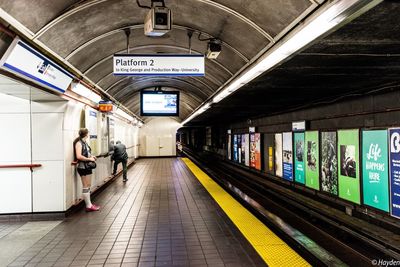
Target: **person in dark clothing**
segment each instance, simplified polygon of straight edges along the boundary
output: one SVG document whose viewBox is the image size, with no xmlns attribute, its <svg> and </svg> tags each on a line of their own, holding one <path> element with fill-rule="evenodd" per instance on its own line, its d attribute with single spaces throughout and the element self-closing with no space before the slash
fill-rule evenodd
<svg viewBox="0 0 400 267">
<path fill-rule="evenodd" d="M 114 160 L 114 164 L 113 173 L 111 174 L 115 175 L 118 167 L 119 162 L 120 163 L 122 163 L 123 169 L 123 180 L 125 183 L 128 179 L 127 178 L 127 165 L 128 155 L 126 151 L 126 146 L 119 141 L 118 142 L 117 140 L 116 145 L 114 145 L 114 152 L 112 156 L 112 160 Z"/>
</svg>

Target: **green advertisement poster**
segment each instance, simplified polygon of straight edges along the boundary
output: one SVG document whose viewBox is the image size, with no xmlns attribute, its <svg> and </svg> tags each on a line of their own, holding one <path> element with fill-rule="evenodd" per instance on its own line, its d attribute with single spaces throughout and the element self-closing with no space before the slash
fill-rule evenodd
<svg viewBox="0 0 400 267">
<path fill-rule="evenodd" d="M 360 204 L 360 179 L 359 175 L 360 171 L 359 158 L 359 130 L 338 130 L 338 137 L 339 167 L 339 197 L 344 199 L 355 203 Z"/>
<path fill-rule="evenodd" d="M 305 184 L 305 167 L 304 144 L 305 134 L 303 133 L 294 133 L 294 150 L 295 156 L 294 161 L 295 181 L 302 184 Z"/>
<path fill-rule="evenodd" d="M 305 133 L 305 147 L 306 159 L 305 164 L 306 168 L 305 175 L 305 181 L 306 186 L 314 189 L 319 190 L 319 140 L 318 131 L 309 131 Z"/>
<path fill-rule="evenodd" d="M 363 182 L 363 201 L 365 204 L 387 212 L 389 211 L 389 196 L 388 173 L 388 135 L 387 130 L 371 130 L 371 131 L 362 131 L 362 158 L 363 174 L 362 178 Z"/>
</svg>

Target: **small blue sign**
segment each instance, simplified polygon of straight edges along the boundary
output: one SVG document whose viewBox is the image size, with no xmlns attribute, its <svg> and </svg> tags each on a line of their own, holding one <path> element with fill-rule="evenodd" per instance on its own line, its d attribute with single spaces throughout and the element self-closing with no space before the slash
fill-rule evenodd
<svg viewBox="0 0 400 267">
<path fill-rule="evenodd" d="M 293 164 L 289 163 L 285 163 L 284 161 L 283 166 L 283 178 L 286 180 L 293 181 Z"/>
</svg>

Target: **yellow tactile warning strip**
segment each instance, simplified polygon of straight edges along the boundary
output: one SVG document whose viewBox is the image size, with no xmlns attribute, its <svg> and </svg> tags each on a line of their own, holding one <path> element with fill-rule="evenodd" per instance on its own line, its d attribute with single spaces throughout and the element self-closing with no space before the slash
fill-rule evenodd
<svg viewBox="0 0 400 267">
<path fill-rule="evenodd" d="M 205 173 L 190 160 L 187 158 L 182 158 L 183 161 L 218 204 L 259 254 L 268 266 L 310 266 L 310 264 L 299 255 L 282 240 L 268 228 L 250 212 L 237 201 L 215 182 Z"/>
</svg>

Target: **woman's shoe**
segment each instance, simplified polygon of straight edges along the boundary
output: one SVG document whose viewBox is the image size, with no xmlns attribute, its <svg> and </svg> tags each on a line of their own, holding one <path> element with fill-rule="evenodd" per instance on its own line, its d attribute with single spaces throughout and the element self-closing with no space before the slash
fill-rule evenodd
<svg viewBox="0 0 400 267">
<path fill-rule="evenodd" d="M 98 211 L 100 210 L 100 207 L 93 204 L 92 205 L 92 206 L 88 208 L 86 208 L 86 210 L 87 212 Z"/>
</svg>

